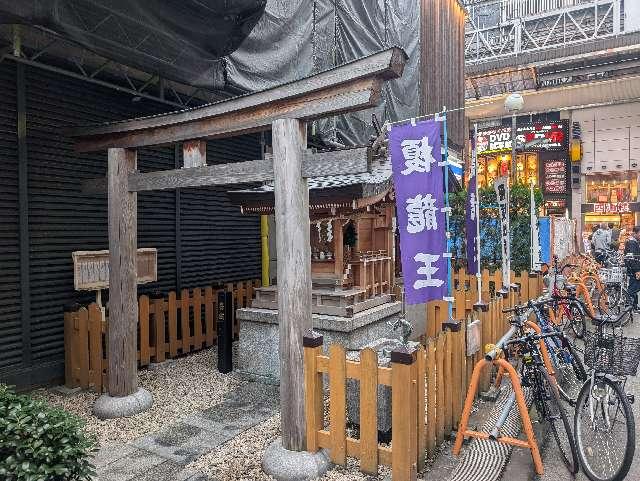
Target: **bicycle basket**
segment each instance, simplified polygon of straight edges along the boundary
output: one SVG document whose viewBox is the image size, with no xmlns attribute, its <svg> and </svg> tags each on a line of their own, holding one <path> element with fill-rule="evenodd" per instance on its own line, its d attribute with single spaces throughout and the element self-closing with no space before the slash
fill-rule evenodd
<svg viewBox="0 0 640 481">
<path fill-rule="evenodd" d="M 640 362 L 640 338 L 634 338 L 612 335 L 601 337 L 596 333 L 587 331 L 584 338 L 585 343 L 584 360 L 585 364 L 598 372 L 602 372 L 614 375 L 631 375 L 635 376 Z"/>
<path fill-rule="evenodd" d="M 598 270 L 598 274 L 600 278 L 602 283 L 619 283 L 623 282 L 624 276 L 624 269 L 621 267 L 612 267 L 610 268 L 602 268 Z"/>
</svg>

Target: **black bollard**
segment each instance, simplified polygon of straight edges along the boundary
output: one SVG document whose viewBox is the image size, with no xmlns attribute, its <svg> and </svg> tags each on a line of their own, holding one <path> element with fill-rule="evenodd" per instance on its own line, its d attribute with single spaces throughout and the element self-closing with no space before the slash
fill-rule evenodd
<svg viewBox="0 0 640 481">
<path fill-rule="evenodd" d="M 217 320 L 218 367 L 218 371 L 222 373 L 228 373 L 232 371 L 232 354 L 233 332 L 232 316 L 233 304 L 232 293 L 221 291 L 218 295 Z"/>
</svg>

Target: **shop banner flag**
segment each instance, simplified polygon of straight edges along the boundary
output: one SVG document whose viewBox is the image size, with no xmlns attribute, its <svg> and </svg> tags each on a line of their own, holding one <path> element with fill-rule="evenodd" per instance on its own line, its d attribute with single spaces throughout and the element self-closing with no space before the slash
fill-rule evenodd
<svg viewBox="0 0 640 481">
<path fill-rule="evenodd" d="M 507 176 L 503 176 L 496 179 L 494 183 L 494 187 L 496 192 L 499 212 L 500 224 L 502 255 L 502 277 L 503 289 L 509 289 L 510 285 L 510 243 L 509 208 L 509 188 Z"/>
<path fill-rule="evenodd" d="M 472 161 L 470 169 L 470 175 L 467 188 L 468 192 L 466 201 L 465 212 L 466 247 L 467 257 L 467 273 L 473 275 L 477 274 L 479 268 L 478 263 L 479 242 L 477 224 L 479 221 L 479 213 L 477 210 L 477 184 L 476 180 L 477 170 L 477 161 L 475 147 L 475 141 L 472 139 Z"/>
<path fill-rule="evenodd" d="M 417 304 L 446 297 L 448 290 L 447 249 L 443 167 L 440 135 L 442 123 L 432 120 L 393 126 L 389 134 L 389 143 L 393 172 L 398 223 L 400 234 L 400 248 L 405 290 L 405 297 L 407 304 Z"/>
<path fill-rule="evenodd" d="M 539 272 L 541 269 L 540 248 L 541 250 L 540 244 L 538 222 L 536 211 L 533 183 L 530 186 L 530 193 L 531 235 L 531 268 L 532 272 Z"/>
</svg>

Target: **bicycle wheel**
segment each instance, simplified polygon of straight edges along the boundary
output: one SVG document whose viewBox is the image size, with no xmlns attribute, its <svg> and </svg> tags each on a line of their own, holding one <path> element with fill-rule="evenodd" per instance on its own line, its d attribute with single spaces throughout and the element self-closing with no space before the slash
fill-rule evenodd
<svg viewBox="0 0 640 481">
<path fill-rule="evenodd" d="M 618 313 L 622 311 L 628 304 L 629 300 L 629 296 L 625 289 L 618 283 L 609 283 L 605 285 L 605 290 L 607 298 L 607 310 L 614 313 Z"/>
<path fill-rule="evenodd" d="M 592 384 L 590 380 L 585 383 L 579 395 L 575 412 L 574 425 L 576 441 L 580 462 L 588 478 L 592 481 L 618 481 L 624 479 L 630 468 L 635 449 L 635 424 L 632 410 L 626 395 L 619 384 L 603 375 L 598 375 Z"/>
<path fill-rule="evenodd" d="M 543 376 L 541 390 L 542 392 L 538 393 L 542 401 L 543 407 L 543 417 L 548 422 L 555 441 L 559 449 L 561 457 L 571 474 L 576 474 L 579 469 L 579 464 L 576 446 L 567 415 L 561 403 L 557 386 L 547 371 L 542 369 Z"/>
<path fill-rule="evenodd" d="M 552 349 L 549 350 L 554 366 L 559 394 L 566 401 L 572 405 L 575 405 L 579 394 L 582 387 L 587 378 L 587 373 L 581 360 L 572 344 L 568 340 L 558 341 L 561 344 L 553 343 Z"/>
<path fill-rule="evenodd" d="M 574 305 L 573 304 L 570 308 L 569 326 L 575 338 L 583 339 L 586 328 L 586 321 L 581 309 Z"/>
</svg>

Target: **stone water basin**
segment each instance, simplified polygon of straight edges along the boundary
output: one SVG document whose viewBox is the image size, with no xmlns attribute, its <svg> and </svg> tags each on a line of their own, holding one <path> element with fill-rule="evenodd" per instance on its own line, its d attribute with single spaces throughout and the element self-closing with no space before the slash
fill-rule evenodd
<svg viewBox="0 0 640 481">
<path fill-rule="evenodd" d="M 378 391 L 377 395 L 378 399 L 378 429 L 381 434 L 386 435 L 390 433 L 392 425 L 391 418 L 391 388 L 383 385 L 378 385 Z M 378 358 L 378 365 L 382 367 L 389 367 L 391 363 L 390 360 L 391 352 L 403 346 L 403 342 L 398 339 L 388 338 L 380 338 L 364 346 L 364 348 L 370 348 L 377 352 Z M 360 397 L 359 392 L 359 381 L 354 379 L 348 379 L 346 384 L 347 402 L 347 419 L 350 423 L 360 425 L 359 408 Z M 347 351 L 347 360 L 358 361 L 360 356 L 360 351 Z M 420 344 L 417 342 L 409 341 L 407 345 L 410 348 L 417 348 Z"/>
</svg>

